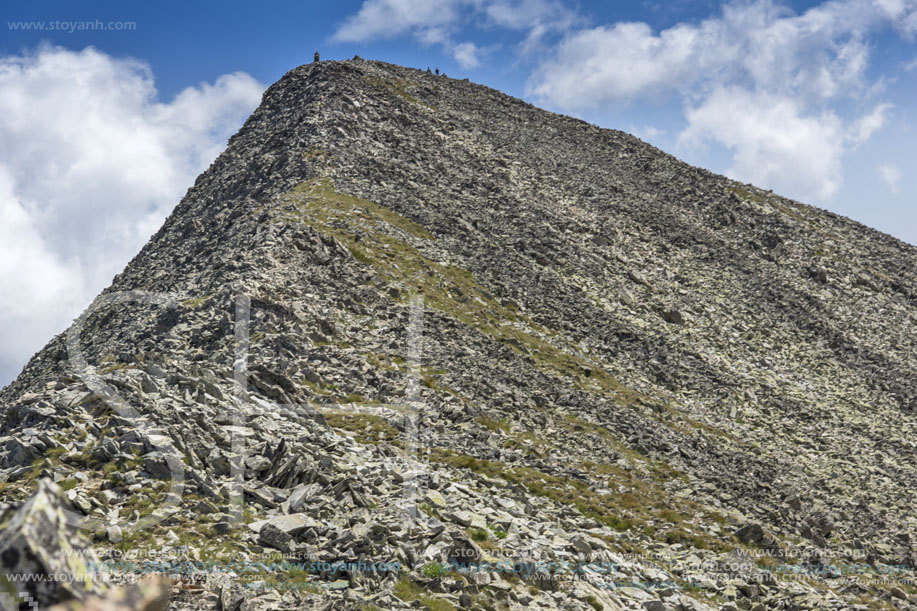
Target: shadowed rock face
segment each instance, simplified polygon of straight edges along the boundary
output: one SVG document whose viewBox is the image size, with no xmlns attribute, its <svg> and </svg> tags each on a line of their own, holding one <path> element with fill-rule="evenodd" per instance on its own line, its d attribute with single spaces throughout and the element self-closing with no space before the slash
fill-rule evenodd
<svg viewBox="0 0 917 611">
<path fill-rule="evenodd" d="M 0 458 L 7 501 L 20 502 L 41 474 L 59 474 L 103 556 L 113 550 L 160 550 L 221 563 L 278 549 L 325 566 L 264 576 L 264 588 L 247 588 L 223 572 L 209 575 L 202 590 L 174 589 L 174 608 L 373 608 L 437 605 L 583 609 L 834 608 L 886 603 L 909 609 L 911 589 L 902 584 L 845 585 L 836 577 L 852 564 L 913 565 L 915 528 L 910 510 L 916 477 L 915 248 L 838 216 L 681 163 L 633 137 L 541 110 L 488 88 L 401 67 L 356 59 L 297 67 L 267 91 L 260 106 L 157 233 L 70 333 L 54 339 L 0 395 Z M 784 562 L 836 567 L 803 581 L 786 579 Z M 466 568 L 500 559 L 531 562 L 521 575 Z M 558 567 L 590 560 L 607 570 L 573 580 Z M 399 564 L 399 574 L 335 565 L 360 561 Z M 472 557 L 452 573 L 448 561 L 469 550 Z M 73 358 L 77 344 L 89 368 Z"/>
</svg>

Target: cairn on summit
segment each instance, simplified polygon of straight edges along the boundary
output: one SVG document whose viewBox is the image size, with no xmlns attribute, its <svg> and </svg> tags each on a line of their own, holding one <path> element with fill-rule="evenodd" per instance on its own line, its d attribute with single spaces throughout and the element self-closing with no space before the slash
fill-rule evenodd
<svg viewBox="0 0 917 611">
<path fill-rule="evenodd" d="M 543 110 L 480 85 L 368 60 L 320 61 L 293 69 L 265 92 L 262 103 L 138 255 L 65 334 L 53 338 L 0 394 L 0 559 L 4 564 L 2 608 L 61 605 L 69 609 L 556 609 L 732 610 L 914 608 L 917 525 L 912 509 L 917 475 L 917 248 L 838 216 L 688 165 L 634 137 Z M 131 587 L 134 577 L 162 577 Z"/>
</svg>

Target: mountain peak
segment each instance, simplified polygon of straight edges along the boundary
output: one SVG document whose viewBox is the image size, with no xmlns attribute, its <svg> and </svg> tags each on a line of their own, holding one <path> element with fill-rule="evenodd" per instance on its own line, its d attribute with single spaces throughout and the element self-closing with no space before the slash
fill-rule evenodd
<svg viewBox="0 0 917 611">
<path fill-rule="evenodd" d="M 801 558 L 867 560 L 875 567 L 907 564 L 917 532 L 908 515 L 915 481 L 915 337 L 915 248 L 846 219 L 688 165 L 630 135 L 549 112 L 480 85 L 422 71 L 357 58 L 308 64 L 292 70 L 265 92 L 262 103 L 142 251 L 69 331 L 52 341 L 0 395 L 0 495 L 18 505 L 45 475 L 66 484 L 73 518 L 91 536 L 103 558 L 154 547 L 228 566 L 232 558 L 305 557 L 319 564 L 257 575 L 267 586 L 259 591 L 215 573 L 205 579 L 205 596 L 175 589 L 176 608 L 268 608 L 465 607 L 708 609 L 728 598 L 741 608 L 845 608 L 864 599 L 907 601 L 909 591 L 873 584 L 843 591 L 821 572 L 806 580 L 786 578 Z M 370 571 L 337 562 L 385 563 L 397 572 Z M 511 575 L 497 569 L 499 559 L 513 560 L 522 571 Z M 604 570 L 571 572 L 583 562 Z"/>
</svg>

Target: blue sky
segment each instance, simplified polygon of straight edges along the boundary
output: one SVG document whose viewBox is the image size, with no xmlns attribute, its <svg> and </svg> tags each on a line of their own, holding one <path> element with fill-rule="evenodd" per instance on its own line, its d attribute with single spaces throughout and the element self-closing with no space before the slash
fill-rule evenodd
<svg viewBox="0 0 917 611">
<path fill-rule="evenodd" d="M 483 83 L 546 108 L 630 132 L 691 163 L 845 215 L 917 244 L 917 157 L 913 155 L 917 101 L 917 0 L 842 0 L 822 2 L 648 0 L 639 4 L 556 0 L 360 0 L 345 2 L 150 2 L 45 0 L 0 5 L 0 296 L 0 384 L 6 384 L 51 335 L 62 331 L 140 248 L 258 102 L 265 87 L 320 50 L 323 59 L 372 58 L 421 68 L 436 67 L 450 75 Z"/>
</svg>

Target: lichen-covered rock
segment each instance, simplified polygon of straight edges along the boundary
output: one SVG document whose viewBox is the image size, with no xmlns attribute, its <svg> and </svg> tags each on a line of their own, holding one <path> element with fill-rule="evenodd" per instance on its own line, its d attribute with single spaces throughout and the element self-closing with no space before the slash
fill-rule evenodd
<svg viewBox="0 0 917 611">
<path fill-rule="evenodd" d="M 98 561 L 81 532 L 68 522 L 67 505 L 60 488 L 48 479 L 41 479 L 33 495 L 0 528 L 0 561 L 8 594 L 26 592 L 42 608 L 63 600 L 74 598 L 80 600 L 105 589 L 91 573 Z"/>
</svg>

